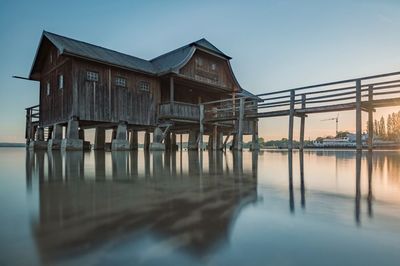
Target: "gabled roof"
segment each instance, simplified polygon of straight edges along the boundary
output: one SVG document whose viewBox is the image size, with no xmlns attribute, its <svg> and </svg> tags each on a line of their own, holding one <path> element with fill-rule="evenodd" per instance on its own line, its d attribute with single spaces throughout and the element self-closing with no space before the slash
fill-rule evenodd
<svg viewBox="0 0 400 266">
<path fill-rule="evenodd" d="M 59 51 L 62 54 L 78 57 L 115 66 L 120 67 L 153 75 L 161 75 L 176 71 L 185 64 L 190 59 L 197 48 L 228 60 L 232 59 L 217 48 L 204 38 L 201 39 L 150 60 L 146 60 L 88 43 L 63 36 L 49 32 L 43 31 L 42 37 L 39 46 L 30 74 L 31 77 L 35 69 L 37 57 L 42 43 L 45 38 L 53 44 Z"/>
<path fill-rule="evenodd" d="M 147 73 L 156 74 L 157 72 L 153 65 L 149 61 L 102 47 L 66 37 L 62 36 L 52 33 L 44 31 L 43 34 L 46 37 L 55 45 L 62 54 L 66 54 L 74 56 L 82 57 L 122 67 Z"/>
</svg>

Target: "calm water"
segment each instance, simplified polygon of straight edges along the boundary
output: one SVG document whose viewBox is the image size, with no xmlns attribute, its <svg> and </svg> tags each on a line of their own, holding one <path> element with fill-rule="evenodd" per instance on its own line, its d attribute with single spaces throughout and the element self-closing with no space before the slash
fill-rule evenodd
<svg viewBox="0 0 400 266">
<path fill-rule="evenodd" d="M 233 153 L 183 152 L 172 153 L 118 152 L 63 153 L 31 152 L 16 148 L 0 148 L 0 265 L 35 265 L 42 264 L 75 265 L 333 265 L 400 265 L 400 152 L 357 153 L 353 151 L 316 151 L 294 152 L 274 151 Z"/>
</svg>

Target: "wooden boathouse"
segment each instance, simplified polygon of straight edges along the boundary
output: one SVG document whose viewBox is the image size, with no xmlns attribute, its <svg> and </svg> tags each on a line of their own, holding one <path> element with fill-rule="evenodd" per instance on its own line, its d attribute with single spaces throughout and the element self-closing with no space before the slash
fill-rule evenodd
<svg viewBox="0 0 400 266">
<path fill-rule="evenodd" d="M 258 126 L 256 117 L 248 118 L 244 117 L 244 106 L 257 106 L 257 98 L 240 86 L 232 70 L 230 63 L 231 58 L 205 39 L 201 39 L 150 60 L 146 60 L 91 44 L 44 31 L 42 35 L 28 79 L 40 82 L 40 101 L 38 105 L 26 109 L 26 139 L 29 149 L 52 149 L 75 150 L 89 149 L 90 145 L 85 139 L 84 129 L 95 129 L 94 149 L 128 150 L 138 148 L 138 132 L 145 132 L 144 148 L 153 150 L 176 149 L 176 134 L 189 133 L 188 149 L 197 149 L 203 146 L 203 135 L 209 135 L 208 149 L 221 149 L 233 135 L 233 149 L 242 149 L 242 135 L 251 134 L 256 141 Z M 222 119 L 220 114 L 211 110 L 230 110 L 221 115 L 242 118 L 237 120 Z M 112 130 L 112 143 L 106 143 L 106 130 Z M 245 111 L 248 114 L 257 113 L 257 109 L 253 108 Z M 255 140 L 253 148 L 258 148 Z M 153 136 L 150 141 L 150 132 Z"/>
</svg>

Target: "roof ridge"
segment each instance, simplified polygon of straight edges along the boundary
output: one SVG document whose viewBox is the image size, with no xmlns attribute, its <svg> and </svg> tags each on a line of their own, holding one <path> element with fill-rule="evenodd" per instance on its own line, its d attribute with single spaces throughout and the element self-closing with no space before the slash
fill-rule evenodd
<svg viewBox="0 0 400 266">
<path fill-rule="evenodd" d="M 114 50 L 109 48 L 103 47 L 98 45 L 83 41 L 79 40 L 69 37 L 57 34 L 52 32 L 46 31 L 44 29 L 43 33 L 47 33 L 51 35 L 53 35 L 67 39 L 77 42 L 92 46 L 106 50 L 117 53 L 123 55 L 131 57 L 151 63 L 150 61 L 142 58 L 125 53 Z"/>
<path fill-rule="evenodd" d="M 187 47 L 192 45 L 194 43 L 190 43 L 188 44 L 187 44 L 175 49 L 160 55 L 149 60 L 151 62 L 159 58 L 167 55 Z"/>
</svg>

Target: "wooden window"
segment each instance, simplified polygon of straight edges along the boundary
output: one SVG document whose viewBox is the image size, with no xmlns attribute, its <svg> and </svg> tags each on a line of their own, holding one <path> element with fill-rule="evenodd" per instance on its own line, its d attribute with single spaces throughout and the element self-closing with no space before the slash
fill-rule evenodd
<svg viewBox="0 0 400 266">
<path fill-rule="evenodd" d="M 91 81 L 97 82 L 99 79 L 99 73 L 97 72 L 91 71 L 87 71 L 86 74 L 86 80 Z"/>
<path fill-rule="evenodd" d="M 140 81 L 138 85 L 139 89 L 139 91 L 144 92 L 150 92 L 150 83 L 147 81 Z"/>
<path fill-rule="evenodd" d="M 58 86 L 60 90 L 62 90 L 64 86 L 64 82 L 63 75 L 58 75 Z"/>
<path fill-rule="evenodd" d="M 118 86 L 122 87 L 126 87 L 127 81 L 127 79 L 122 77 L 116 77 L 115 81 L 115 85 Z"/>
<path fill-rule="evenodd" d="M 212 71 L 216 71 L 216 67 L 217 68 L 215 63 L 212 63 L 211 65 L 211 69 Z"/>
<path fill-rule="evenodd" d="M 49 96 L 51 92 L 51 88 L 49 80 L 46 84 L 46 92 L 47 96 Z"/>
<path fill-rule="evenodd" d="M 196 58 L 195 63 L 196 61 L 196 66 L 198 67 L 202 67 L 203 66 L 203 62 L 202 58 Z"/>
</svg>

